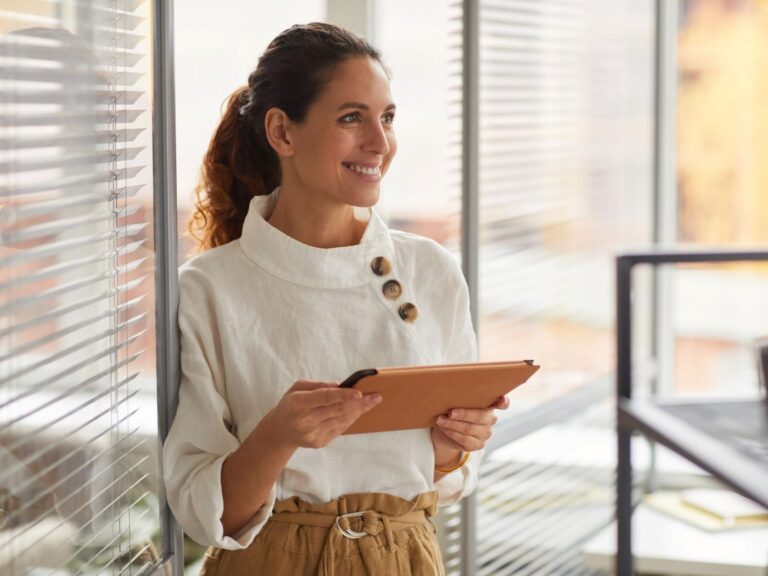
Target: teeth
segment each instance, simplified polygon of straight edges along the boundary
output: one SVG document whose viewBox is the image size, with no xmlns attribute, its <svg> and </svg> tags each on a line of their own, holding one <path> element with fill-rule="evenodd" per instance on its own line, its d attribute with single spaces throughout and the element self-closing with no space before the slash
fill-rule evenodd
<svg viewBox="0 0 768 576">
<path fill-rule="evenodd" d="M 356 172 L 368 175 L 380 175 L 380 167 L 375 167 L 371 168 L 350 164 L 345 164 L 348 168 Z"/>
</svg>

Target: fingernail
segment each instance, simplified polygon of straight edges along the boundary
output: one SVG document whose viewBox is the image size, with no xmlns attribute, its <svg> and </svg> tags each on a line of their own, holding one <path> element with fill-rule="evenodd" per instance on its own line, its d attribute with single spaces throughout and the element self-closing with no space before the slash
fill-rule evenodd
<svg viewBox="0 0 768 576">
<path fill-rule="evenodd" d="M 446 417 L 441 415 L 441 416 L 438 417 L 437 421 L 439 424 L 443 424 L 447 422 L 448 420 Z"/>
<path fill-rule="evenodd" d="M 382 400 L 382 396 L 377 394 L 375 395 L 365 397 L 367 401 L 371 403 L 377 403 L 381 401 Z"/>
</svg>

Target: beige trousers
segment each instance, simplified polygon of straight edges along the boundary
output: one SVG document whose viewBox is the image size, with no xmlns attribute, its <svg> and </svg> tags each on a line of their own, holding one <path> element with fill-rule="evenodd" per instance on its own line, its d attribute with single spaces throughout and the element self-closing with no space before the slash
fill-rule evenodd
<svg viewBox="0 0 768 576">
<path fill-rule="evenodd" d="M 381 493 L 350 494 L 323 504 L 311 504 L 296 497 L 276 502 L 272 515 L 248 549 L 233 551 L 209 547 L 199 576 L 381 576 L 445 576 L 434 524 L 430 519 L 437 513 L 437 492 L 421 493 L 411 501 Z"/>
</svg>

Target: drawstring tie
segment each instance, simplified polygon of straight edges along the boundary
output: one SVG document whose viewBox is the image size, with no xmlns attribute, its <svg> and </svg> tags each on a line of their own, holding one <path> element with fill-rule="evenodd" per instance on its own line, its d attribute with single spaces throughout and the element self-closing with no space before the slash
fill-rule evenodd
<svg viewBox="0 0 768 576">
<path fill-rule="evenodd" d="M 339 515 L 304 512 L 280 512 L 273 515 L 270 521 L 291 523 L 310 526 L 329 528 L 318 569 L 318 576 L 334 576 L 334 551 L 344 538 L 355 540 L 368 536 L 377 536 L 383 529 L 389 551 L 394 552 L 394 545 L 393 528 L 403 528 L 410 525 L 427 524 L 434 526 L 425 510 L 412 511 L 399 516 L 392 516 L 373 510 L 368 510 L 353 512 L 347 512 L 347 504 L 343 496 L 339 501 Z M 361 531 L 351 529 L 350 522 L 351 518 L 361 518 Z"/>
</svg>

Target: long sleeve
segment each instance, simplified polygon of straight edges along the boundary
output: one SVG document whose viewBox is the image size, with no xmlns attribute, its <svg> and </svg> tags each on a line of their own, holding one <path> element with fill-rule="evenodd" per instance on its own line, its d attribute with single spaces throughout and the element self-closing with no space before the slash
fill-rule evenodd
<svg viewBox="0 0 768 576">
<path fill-rule="evenodd" d="M 225 536 L 221 519 L 224 507 L 221 479 L 221 468 L 226 458 L 240 446 L 239 440 L 232 432 L 232 417 L 226 396 L 220 337 L 213 292 L 204 274 L 194 269 L 186 268 L 180 274 L 180 291 L 179 314 L 181 378 L 177 413 L 164 446 L 165 480 L 169 504 L 182 529 L 199 543 L 229 549 L 240 549 L 248 546 L 269 518 L 275 501 L 276 492 L 274 486 L 266 503 L 244 527 L 232 537 Z"/>
<path fill-rule="evenodd" d="M 456 296 L 453 309 L 449 311 L 453 320 L 449 335 L 447 339 L 448 344 L 445 357 L 446 363 L 468 363 L 477 361 L 478 356 L 476 335 L 472 323 L 468 289 L 458 265 L 454 265 L 455 272 L 454 276 L 457 286 L 454 292 Z M 442 477 L 435 485 L 438 492 L 438 505 L 447 506 L 455 503 L 472 492 L 477 485 L 479 468 L 484 450 L 471 452 L 469 459 L 461 468 Z"/>
</svg>

